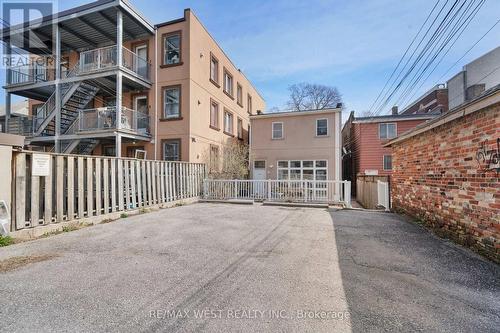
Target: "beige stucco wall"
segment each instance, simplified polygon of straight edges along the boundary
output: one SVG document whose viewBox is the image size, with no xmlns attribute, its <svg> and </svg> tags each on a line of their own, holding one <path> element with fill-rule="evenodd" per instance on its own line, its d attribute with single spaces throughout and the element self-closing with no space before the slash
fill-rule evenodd
<svg viewBox="0 0 500 333">
<path fill-rule="evenodd" d="M 282 114 L 255 116 L 251 117 L 251 136 L 250 153 L 251 167 L 255 160 L 266 160 L 266 167 L 267 179 L 277 179 L 277 161 L 282 160 L 328 160 L 328 180 L 340 180 L 340 136 L 341 112 L 337 108 L 326 111 L 297 112 Z M 328 137 L 316 137 L 316 119 L 324 119 L 328 119 Z M 272 122 L 283 122 L 284 139 L 272 139 Z M 253 169 L 250 173 L 253 177 Z"/>
</svg>

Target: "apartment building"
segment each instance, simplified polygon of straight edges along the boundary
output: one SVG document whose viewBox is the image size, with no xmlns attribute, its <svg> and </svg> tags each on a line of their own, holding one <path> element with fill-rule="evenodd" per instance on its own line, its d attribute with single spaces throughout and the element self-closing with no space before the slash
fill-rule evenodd
<svg viewBox="0 0 500 333">
<path fill-rule="evenodd" d="M 139 150 L 149 159 L 160 159 L 205 162 L 215 155 L 231 140 L 248 143 L 249 116 L 265 108 L 264 100 L 244 75 L 232 62 L 190 9 L 186 9 L 182 18 L 159 24 L 153 25 L 125 0 L 101 0 L 44 18 L 39 22 L 30 22 L 25 25 L 3 29 L 1 37 L 9 50 L 23 50 L 38 61 L 7 69 L 5 127 L 8 132 L 25 136 L 27 146 L 33 149 L 59 152 L 134 157 Z M 30 114 L 26 117 L 10 117 L 11 98 L 13 94 L 29 98 Z M 45 50 L 35 49 L 24 43 L 14 43 L 28 29 L 45 46 Z"/>
<path fill-rule="evenodd" d="M 260 180 L 267 179 L 290 180 L 341 180 L 341 107 L 329 109 L 260 114 L 251 116 L 251 134 L 250 153 L 251 175 L 253 179 Z"/>
</svg>

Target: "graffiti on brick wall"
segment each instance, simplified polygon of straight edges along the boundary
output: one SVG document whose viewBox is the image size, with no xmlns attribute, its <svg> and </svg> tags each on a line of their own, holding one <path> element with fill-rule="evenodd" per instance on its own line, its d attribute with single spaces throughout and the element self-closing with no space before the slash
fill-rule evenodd
<svg viewBox="0 0 500 333">
<path fill-rule="evenodd" d="M 479 165 L 479 168 L 485 172 L 490 171 L 496 172 L 498 174 L 500 171 L 500 138 L 497 138 L 496 143 L 496 147 L 489 147 L 486 141 L 482 142 L 476 154 L 476 159 Z"/>
</svg>

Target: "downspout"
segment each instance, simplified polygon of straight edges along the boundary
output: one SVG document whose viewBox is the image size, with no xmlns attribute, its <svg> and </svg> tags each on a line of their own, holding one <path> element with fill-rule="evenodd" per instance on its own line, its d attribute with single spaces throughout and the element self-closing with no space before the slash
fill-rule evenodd
<svg viewBox="0 0 500 333">
<path fill-rule="evenodd" d="M 155 27 L 154 40 L 155 40 L 154 47 L 154 70 L 153 68 L 154 74 L 154 141 L 153 145 L 154 149 L 154 159 L 157 160 L 157 155 L 158 155 L 157 151 L 158 133 L 158 124 L 157 111 L 158 105 L 157 101 L 158 87 L 158 81 L 157 60 L 158 56 L 157 51 L 157 30 Z"/>
</svg>

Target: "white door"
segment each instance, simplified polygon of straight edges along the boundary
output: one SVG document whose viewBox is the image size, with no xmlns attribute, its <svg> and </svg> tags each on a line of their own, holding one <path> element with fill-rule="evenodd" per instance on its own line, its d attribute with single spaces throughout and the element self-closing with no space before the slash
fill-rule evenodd
<svg viewBox="0 0 500 333">
<path fill-rule="evenodd" d="M 265 166 L 266 162 L 261 160 L 256 160 L 255 162 L 254 160 L 253 171 L 253 179 L 256 180 L 265 180 L 266 178 L 266 168 Z"/>
<path fill-rule="evenodd" d="M 253 164 L 253 197 L 257 199 L 264 199 L 267 192 L 267 184 L 262 180 L 266 180 L 266 162 L 262 160 L 256 160 Z"/>
<path fill-rule="evenodd" d="M 135 52 L 137 56 L 135 66 L 138 74 L 142 76 L 147 77 L 147 65 L 148 67 L 147 59 L 147 46 L 145 45 L 140 45 L 135 48 Z"/>
</svg>

